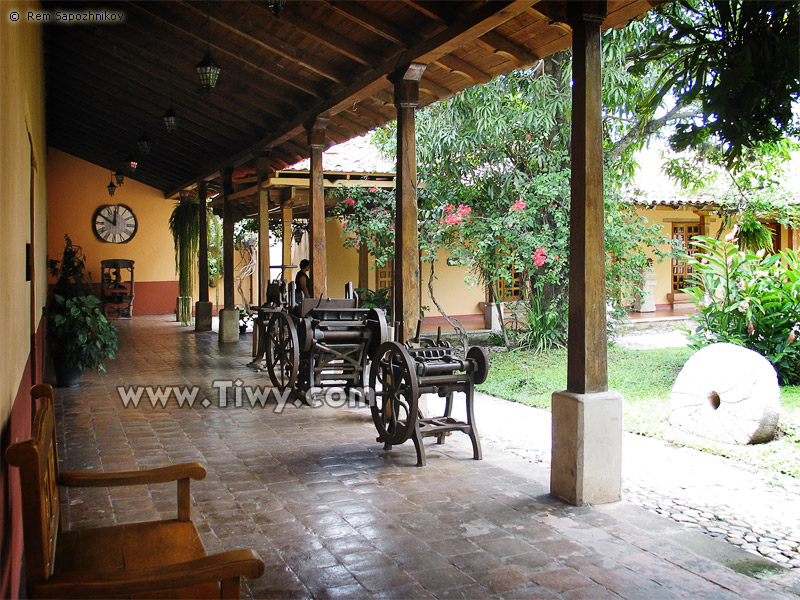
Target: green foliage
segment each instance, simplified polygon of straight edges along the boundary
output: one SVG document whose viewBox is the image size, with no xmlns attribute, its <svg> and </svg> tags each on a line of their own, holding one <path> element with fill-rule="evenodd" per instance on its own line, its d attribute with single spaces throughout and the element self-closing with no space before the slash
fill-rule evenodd
<svg viewBox="0 0 800 600">
<path fill-rule="evenodd" d="M 199 241 L 200 223 L 200 204 L 197 196 L 190 197 L 183 197 L 177 202 L 169 219 L 169 229 L 173 236 L 176 262 L 176 269 L 179 279 L 179 296 L 185 298 L 192 296 L 194 280 L 194 273 Z M 179 302 L 179 312 L 178 317 L 184 325 L 191 323 L 191 307 L 188 301 Z"/>
<path fill-rule="evenodd" d="M 373 291 L 365 288 L 356 288 L 355 291 L 358 295 L 360 299 L 360 306 L 364 308 L 379 308 L 385 310 L 388 314 L 391 310 L 392 300 L 390 287 L 385 287 Z"/>
<path fill-rule="evenodd" d="M 213 287 L 216 283 L 223 275 L 223 258 L 222 254 L 223 236 L 222 220 L 218 217 L 209 211 L 207 223 L 208 231 L 208 260 L 209 284 Z"/>
<path fill-rule="evenodd" d="M 54 295 L 51 304 L 53 311 L 49 318 L 48 331 L 53 341 L 52 352 L 61 356 L 65 361 L 81 370 L 90 369 L 105 372 L 105 358 L 114 358 L 118 343 L 116 327 L 100 312 L 100 300 L 94 295 L 82 295 L 69 298 L 59 295 Z"/>
<path fill-rule="evenodd" d="M 690 287 L 685 290 L 691 297 L 698 310 L 694 318 L 698 324 L 697 332 L 691 338 L 694 345 L 698 347 L 715 342 L 730 342 L 752 349 L 766 357 L 775 367 L 783 384 L 800 384 L 800 309 L 800 266 L 797 255 L 791 251 L 770 254 L 741 251 L 732 240 L 720 241 L 704 236 L 696 236 L 693 242 L 702 252 L 689 259 L 689 265 L 694 272 Z"/>
<path fill-rule="evenodd" d="M 363 247 L 374 257 L 377 266 L 384 266 L 394 258 L 394 231 L 395 189 L 355 186 L 351 187 L 334 188 L 331 192 L 331 196 L 340 198 L 330 213 L 340 220 L 345 236 L 344 246 L 358 250 Z"/>
<path fill-rule="evenodd" d="M 800 97 L 800 54 L 796 51 L 799 45 L 800 13 L 797 3 L 778 0 L 679 0 L 663 4 L 646 19 L 657 22 L 658 31 L 647 46 L 641 47 L 632 72 L 643 75 L 654 61 L 663 66 L 659 78 L 654 82 L 650 95 L 642 105 L 642 110 L 654 112 L 670 97 L 676 97 L 679 104 L 699 103 L 702 108 L 701 118 L 680 124 L 670 140 L 674 148 L 697 147 L 712 139 L 724 143 L 724 154 L 729 166 L 739 160 L 745 150 L 766 142 L 777 142 L 787 134 L 797 135 L 797 122 L 792 106 Z"/>
<path fill-rule="evenodd" d="M 57 279 L 48 307 L 48 334 L 51 354 L 60 356 L 66 361 L 81 370 L 90 369 L 105 371 L 105 358 L 113 358 L 117 347 L 117 335 L 116 328 L 100 311 L 100 300 L 93 294 L 88 275 L 85 269 L 85 257 L 81 247 L 73 244 L 69 236 L 65 235 L 65 246 L 61 260 L 49 260 L 49 273 Z"/>
</svg>

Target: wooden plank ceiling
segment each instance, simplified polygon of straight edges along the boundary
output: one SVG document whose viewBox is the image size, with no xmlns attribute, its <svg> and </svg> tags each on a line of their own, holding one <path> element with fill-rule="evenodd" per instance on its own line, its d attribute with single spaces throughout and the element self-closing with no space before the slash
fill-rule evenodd
<svg viewBox="0 0 800 600">
<path fill-rule="evenodd" d="M 331 117 L 326 139 L 329 145 L 342 142 L 394 119 L 393 89 L 386 76 L 408 62 L 428 63 L 420 85 L 420 107 L 506 72 L 534 64 L 541 58 L 571 45 L 570 29 L 564 24 L 565 0 L 498 0 L 288 1 L 277 18 L 266 0 L 215 2 L 110 1 L 69 3 L 68 10 L 123 11 L 127 17 L 123 24 L 84 22 L 73 26 L 45 26 L 48 144 L 110 170 L 117 170 L 129 154 L 140 160 L 134 179 L 163 191 L 168 198 L 201 179 L 218 178 L 218 169 L 229 164 L 243 174 L 251 171 L 254 158 L 262 148 L 271 148 L 270 166 L 277 171 L 308 156 L 304 124 L 318 115 Z M 621 27 L 656 5 L 658 0 L 610 0 L 605 27 Z M 207 42 L 222 71 L 216 88 L 209 94 L 202 91 L 194 67 L 205 55 Z M 180 121 L 176 134 L 167 133 L 161 117 L 172 102 Z M 144 133 L 154 142 L 150 155 L 138 156 L 135 142 Z M 64 3 L 45 1 L 44 9 L 64 8 Z"/>
</svg>

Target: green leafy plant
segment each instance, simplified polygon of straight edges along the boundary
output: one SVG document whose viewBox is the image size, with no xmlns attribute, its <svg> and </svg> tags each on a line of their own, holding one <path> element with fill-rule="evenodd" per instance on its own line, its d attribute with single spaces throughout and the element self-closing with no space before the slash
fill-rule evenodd
<svg viewBox="0 0 800 600">
<path fill-rule="evenodd" d="M 385 287 L 373 291 L 365 288 L 356 288 L 355 291 L 359 296 L 360 300 L 360 306 L 364 308 L 379 308 L 388 312 L 391 308 L 391 288 Z"/>
<path fill-rule="evenodd" d="M 175 206 L 169 220 L 169 227 L 173 237 L 179 288 L 178 319 L 185 325 L 191 323 L 192 313 L 192 307 L 189 299 L 192 294 L 194 282 L 194 272 L 199 243 L 200 221 L 200 204 L 197 196 L 188 196 L 180 199 Z"/>
<path fill-rule="evenodd" d="M 117 347 L 117 331 L 115 326 L 107 320 L 100 310 L 100 300 L 93 295 L 90 280 L 85 268 L 85 257 L 81 247 L 73 244 L 69 236 L 65 234 L 65 246 L 61 260 L 50 260 L 49 265 L 50 274 L 57 278 L 48 307 L 48 326 L 49 348 L 53 356 L 80 370 L 90 369 L 105 371 L 105 358 L 114 358 Z"/>
<path fill-rule="evenodd" d="M 715 342 L 730 342 L 752 349 L 766 357 L 774 366 L 783 385 L 800 383 L 800 317 L 800 265 L 796 252 L 787 251 L 771 254 L 760 251 L 755 253 L 739 250 L 734 236 L 722 241 L 703 236 L 696 236 L 692 243 L 702 251 L 688 260 L 689 267 L 695 271 L 686 290 L 699 311 L 693 316 L 698 326 L 691 339 L 695 348 Z"/>
<path fill-rule="evenodd" d="M 118 341 L 116 328 L 100 311 L 101 301 L 94 295 L 83 295 L 70 298 L 54 294 L 51 304 L 54 310 L 49 319 L 48 330 L 53 344 L 52 351 L 61 355 L 65 361 L 81 370 L 91 369 L 105 372 L 105 359 L 115 357 Z"/>
</svg>

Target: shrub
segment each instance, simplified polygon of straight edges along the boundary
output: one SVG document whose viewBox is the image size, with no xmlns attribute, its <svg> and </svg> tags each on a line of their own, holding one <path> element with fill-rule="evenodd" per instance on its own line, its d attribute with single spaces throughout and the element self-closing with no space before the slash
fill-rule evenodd
<svg viewBox="0 0 800 600">
<path fill-rule="evenodd" d="M 800 383 L 800 279 L 800 265 L 797 254 L 790 250 L 768 255 L 762 250 L 755 253 L 739 250 L 734 239 L 722 241 L 698 235 L 692 241 L 701 251 L 687 261 L 694 272 L 690 287 L 685 290 L 699 309 L 694 318 L 698 325 L 697 331 L 690 337 L 694 346 L 698 347 L 715 342 L 731 342 L 751 349 L 764 355 L 774 366 L 783 385 Z"/>
</svg>

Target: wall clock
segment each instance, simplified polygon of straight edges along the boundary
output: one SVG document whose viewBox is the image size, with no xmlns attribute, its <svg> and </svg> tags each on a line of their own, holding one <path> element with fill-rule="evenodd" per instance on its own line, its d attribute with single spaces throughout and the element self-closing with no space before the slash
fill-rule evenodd
<svg viewBox="0 0 800 600">
<path fill-rule="evenodd" d="M 102 205 L 95 212 L 92 218 L 92 227 L 95 234 L 101 241 L 112 243 L 126 243 L 130 241 L 136 233 L 138 228 L 137 219 L 130 207 L 123 204 L 117 204 L 115 205 Z"/>
</svg>

